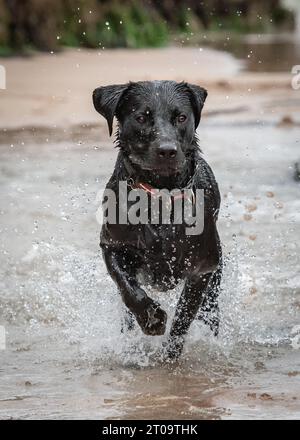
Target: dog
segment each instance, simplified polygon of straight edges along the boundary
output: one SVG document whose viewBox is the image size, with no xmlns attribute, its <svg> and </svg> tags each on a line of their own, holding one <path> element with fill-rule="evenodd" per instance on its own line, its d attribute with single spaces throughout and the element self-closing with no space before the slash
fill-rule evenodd
<svg viewBox="0 0 300 440">
<path fill-rule="evenodd" d="M 213 331 L 214 335 L 218 334 L 219 322 L 218 296 L 222 273 L 222 251 L 216 224 L 220 205 L 220 194 L 216 180 L 210 167 L 204 159 L 197 140 L 196 131 L 200 121 L 202 109 L 208 92 L 202 87 L 184 82 L 166 81 L 143 81 L 117 85 L 110 85 L 96 88 L 93 93 L 93 103 L 96 110 L 106 119 L 110 135 L 112 134 L 114 116 L 118 122 L 116 142 L 119 152 L 113 173 L 106 187 L 116 193 L 116 205 L 120 208 L 120 181 L 125 182 L 128 190 L 137 189 L 144 191 L 150 199 L 155 190 L 164 189 L 168 190 L 189 188 L 194 192 L 199 189 L 204 191 L 204 227 L 201 234 L 187 235 L 184 224 L 164 224 L 161 220 L 155 224 L 138 224 L 105 222 L 102 226 L 100 244 L 108 272 L 116 284 L 127 309 L 126 323 L 129 329 L 137 322 L 145 335 L 163 335 L 166 329 L 167 315 L 158 302 L 150 298 L 142 287 L 139 276 L 144 276 L 148 283 L 163 290 L 174 288 L 177 283 L 184 280 L 184 287 L 178 302 L 164 352 L 168 360 L 176 360 L 182 352 L 185 337 L 194 318 L 202 319 Z"/>
</svg>

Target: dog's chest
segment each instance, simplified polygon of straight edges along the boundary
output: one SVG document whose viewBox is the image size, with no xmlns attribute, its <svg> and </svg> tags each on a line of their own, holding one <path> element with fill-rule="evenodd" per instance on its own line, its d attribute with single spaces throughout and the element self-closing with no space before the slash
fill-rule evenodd
<svg viewBox="0 0 300 440">
<path fill-rule="evenodd" d="M 170 225 L 166 225 L 157 228 L 149 227 L 146 238 L 148 245 L 148 249 L 141 249 L 139 253 L 142 263 L 140 274 L 146 282 L 161 289 L 167 289 L 174 288 L 190 269 L 195 266 L 202 257 L 201 247 L 199 237 L 188 237 L 182 232 L 178 226 Z"/>
<path fill-rule="evenodd" d="M 184 232 L 184 225 L 147 225 L 143 232 L 143 243 L 142 252 L 143 258 L 147 265 L 153 269 L 151 270 L 159 270 L 163 267 L 167 270 L 168 268 L 179 276 L 181 276 L 182 272 L 194 261 L 196 255 L 199 255 L 199 246 L 200 242 L 199 237 L 188 237 Z M 146 244 L 146 248 L 143 246 Z"/>
</svg>

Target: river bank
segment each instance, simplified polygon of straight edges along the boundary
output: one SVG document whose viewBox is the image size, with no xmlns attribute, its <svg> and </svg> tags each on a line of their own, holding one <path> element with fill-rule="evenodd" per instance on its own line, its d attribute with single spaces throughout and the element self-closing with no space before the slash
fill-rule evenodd
<svg viewBox="0 0 300 440">
<path fill-rule="evenodd" d="M 292 88 L 291 83 L 293 77 L 291 73 L 256 73 L 242 71 L 243 63 L 228 53 L 207 48 L 165 48 L 167 49 L 127 50 L 108 50 L 102 51 L 74 49 L 58 54 L 41 54 L 34 57 L 3 59 L 0 62 L 6 69 L 7 85 L 6 90 L 0 90 L 0 137 L 4 137 L 12 130 L 48 129 L 53 133 L 57 130 L 68 135 L 72 129 L 88 124 L 98 124 L 104 126 L 104 122 L 94 110 L 91 104 L 91 93 L 96 86 L 129 81 L 163 79 L 183 80 L 197 83 L 207 88 L 209 94 L 203 114 L 209 116 L 221 114 L 227 117 L 228 122 L 236 122 L 240 117 L 255 121 L 267 122 L 271 119 L 275 122 L 279 122 L 283 116 L 290 115 L 299 107 L 300 100 L 299 93 Z"/>
</svg>

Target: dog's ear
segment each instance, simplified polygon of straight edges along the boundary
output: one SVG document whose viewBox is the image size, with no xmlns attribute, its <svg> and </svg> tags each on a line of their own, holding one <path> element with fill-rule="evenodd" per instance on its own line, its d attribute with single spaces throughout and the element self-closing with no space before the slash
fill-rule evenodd
<svg viewBox="0 0 300 440">
<path fill-rule="evenodd" d="M 194 113 L 195 121 L 195 129 L 198 127 L 200 120 L 202 109 L 207 96 L 207 90 L 197 85 L 186 83 L 187 88 L 190 92 L 190 97 Z"/>
<path fill-rule="evenodd" d="M 119 85 L 112 85 L 100 87 L 96 88 L 93 93 L 93 103 L 95 108 L 102 116 L 106 118 L 108 125 L 110 137 L 112 133 L 113 124 L 113 120 L 117 107 L 122 95 L 128 88 L 129 84 L 121 84 Z"/>
</svg>

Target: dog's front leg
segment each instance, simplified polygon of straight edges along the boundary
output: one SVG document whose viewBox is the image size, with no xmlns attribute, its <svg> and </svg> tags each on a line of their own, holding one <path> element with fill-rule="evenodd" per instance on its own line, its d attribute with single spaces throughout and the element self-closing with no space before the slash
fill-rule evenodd
<svg viewBox="0 0 300 440">
<path fill-rule="evenodd" d="M 167 354 L 170 359 L 178 358 L 182 351 L 184 343 L 184 338 L 197 314 L 199 309 L 202 304 L 211 275 L 211 272 L 197 277 L 191 277 L 187 278 L 183 291 L 178 302 L 167 345 Z"/>
<path fill-rule="evenodd" d="M 136 278 L 136 271 L 133 264 L 128 264 L 129 257 L 124 258 L 121 251 L 112 250 L 104 247 L 103 252 L 104 259 L 109 273 L 117 285 L 123 300 L 128 309 L 132 312 L 144 333 L 148 335 L 161 335 L 165 333 L 167 317 L 166 312 L 160 308 L 158 303 L 149 298 L 144 290 L 138 285 Z"/>
</svg>

